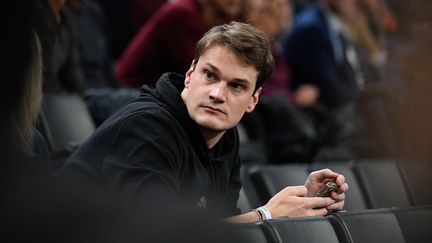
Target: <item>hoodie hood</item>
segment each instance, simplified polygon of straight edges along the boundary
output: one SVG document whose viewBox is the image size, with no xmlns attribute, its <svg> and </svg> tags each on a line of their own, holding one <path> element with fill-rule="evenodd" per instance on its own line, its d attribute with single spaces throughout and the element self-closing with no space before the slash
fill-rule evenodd
<svg viewBox="0 0 432 243">
<path fill-rule="evenodd" d="M 224 155 L 231 155 L 233 151 L 232 150 L 237 142 L 236 129 L 231 129 L 227 130 L 221 139 L 212 150 L 209 149 L 201 133 L 197 124 L 190 116 L 186 106 L 180 94 L 184 88 L 184 82 L 185 76 L 174 73 L 164 73 L 156 84 L 156 88 L 145 85 L 141 88 L 141 97 L 150 96 L 154 98 L 172 114 L 181 125 L 189 136 L 193 146 L 198 153 L 200 157 L 202 156 L 203 161 L 217 160 L 223 160 Z M 218 158 L 212 158 L 212 154 L 219 154 Z M 213 151 L 218 151 L 215 153 L 211 152 Z"/>
</svg>

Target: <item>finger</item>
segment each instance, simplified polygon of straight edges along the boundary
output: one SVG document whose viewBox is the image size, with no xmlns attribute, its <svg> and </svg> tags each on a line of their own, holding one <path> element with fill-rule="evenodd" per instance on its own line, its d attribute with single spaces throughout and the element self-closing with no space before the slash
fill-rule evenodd
<svg viewBox="0 0 432 243">
<path fill-rule="evenodd" d="M 331 198 L 335 200 L 337 202 L 345 200 L 345 193 L 341 193 L 333 192 L 331 194 Z"/>
<path fill-rule="evenodd" d="M 287 186 L 289 187 L 285 187 L 281 192 L 284 194 L 286 194 L 292 196 L 297 196 L 302 197 L 306 196 L 307 192 L 307 188 L 304 186 Z"/>
<path fill-rule="evenodd" d="M 329 213 L 327 212 L 330 211 L 326 208 L 315 208 L 317 209 L 313 209 L 309 211 L 308 215 L 311 216 L 323 216 Z"/>
<path fill-rule="evenodd" d="M 310 175 L 311 177 L 315 177 L 316 179 L 321 181 L 327 178 L 329 178 L 336 179 L 340 174 L 337 173 L 327 168 L 328 169 L 323 169 L 316 171 L 312 172 Z"/>
<path fill-rule="evenodd" d="M 323 186 L 324 185 L 329 182 L 333 182 L 336 181 L 332 178 L 325 178 L 322 182 Z"/>
<path fill-rule="evenodd" d="M 332 204 L 336 203 L 337 202 L 333 199 L 329 197 L 307 197 L 309 198 L 305 198 L 308 208 L 325 208 Z"/>
<path fill-rule="evenodd" d="M 343 175 L 339 174 L 336 179 L 335 181 L 337 185 L 338 184 L 340 186 L 345 183 L 345 177 Z"/>
<path fill-rule="evenodd" d="M 339 191 L 337 192 L 342 193 L 347 192 L 349 188 L 349 185 L 346 183 L 343 184 L 339 186 Z"/>
<path fill-rule="evenodd" d="M 327 210 L 332 211 L 338 211 L 343 209 L 344 205 L 344 201 L 341 201 L 330 205 L 326 207 Z"/>
</svg>

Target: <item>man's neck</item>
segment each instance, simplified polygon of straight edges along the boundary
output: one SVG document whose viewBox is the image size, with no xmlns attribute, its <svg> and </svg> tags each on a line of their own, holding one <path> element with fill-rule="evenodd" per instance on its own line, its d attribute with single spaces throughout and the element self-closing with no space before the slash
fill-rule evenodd
<svg viewBox="0 0 432 243">
<path fill-rule="evenodd" d="M 222 131 L 212 131 L 204 128 L 200 128 L 200 131 L 203 136 L 206 143 L 209 149 L 211 149 L 219 142 L 223 135 L 224 135 L 225 131 L 221 132 Z"/>
</svg>

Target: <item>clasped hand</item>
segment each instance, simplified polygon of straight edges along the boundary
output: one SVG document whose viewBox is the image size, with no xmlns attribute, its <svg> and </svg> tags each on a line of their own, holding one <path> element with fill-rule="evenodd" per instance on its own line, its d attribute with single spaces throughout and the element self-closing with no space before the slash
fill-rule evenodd
<svg viewBox="0 0 432 243">
<path fill-rule="evenodd" d="M 342 210 L 344 205 L 345 193 L 348 189 L 348 185 L 345 181 L 345 177 L 342 175 L 332 171 L 329 169 L 322 169 L 311 173 L 307 179 L 304 186 L 292 186 L 286 187 L 270 199 L 269 202 L 265 205 L 270 211 L 273 217 L 284 217 L 307 216 L 314 216 L 325 215 L 332 211 Z M 328 197 L 313 197 L 328 181 L 334 181 L 339 187 L 339 191 L 330 193 L 332 194 Z"/>
</svg>

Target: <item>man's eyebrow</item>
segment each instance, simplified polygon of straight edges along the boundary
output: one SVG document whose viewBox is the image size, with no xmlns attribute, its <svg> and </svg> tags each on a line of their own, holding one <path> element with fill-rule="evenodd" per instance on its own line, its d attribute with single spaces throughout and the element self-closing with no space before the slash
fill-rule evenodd
<svg viewBox="0 0 432 243">
<path fill-rule="evenodd" d="M 234 79 L 231 81 L 237 84 L 243 85 L 243 87 L 248 89 L 251 85 L 251 82 L 245 79 L 241 79 L 235 78 L 237 79 Z"/>
<path fill-rule="evenodd" d="M 218 68 L 212 64 L 207 62 L 206 65 L 210 67 L 212 70 L 212 71 L 218 73 L 216 74 L 220 74 L 220 72 L 219 68 Z"/>
<path fill-rule="evenodd" d="M 251 86 L 251 81 L 247 80 L 248 79 L 235 78 L 229 81 L 236 82 L 241 83 L 241 84 L 249 86 L 250 84 Z M 206 65 L 208 65 L 212 70 L 214 72 L 218 75 L 220 75 L 221 72 L 220 72 L 219 68 L 218 68 L 210 63 L 206 63 Z"/>
</svg>

